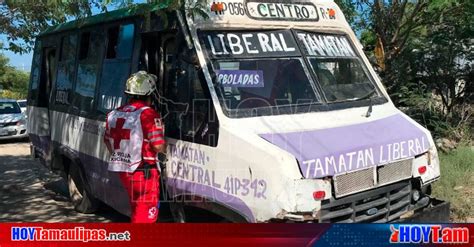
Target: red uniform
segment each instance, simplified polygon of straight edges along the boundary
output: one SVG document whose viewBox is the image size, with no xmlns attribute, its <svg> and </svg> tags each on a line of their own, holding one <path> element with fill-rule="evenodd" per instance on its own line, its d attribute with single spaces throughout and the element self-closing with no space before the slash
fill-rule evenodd
<svg viewBox="0 0 474 247">
<path fill-rule="evenodd" d="M 158 206 L 159 200 L 159 172 L 157 168 L 157 154 L 151 147 L 165 143 L 164 136 L 164 130 L 160 116 L 156 111 L 149 107 L 143 101 L 135 100 L 129 104 L 121 107 L 107 114 L 106 131 L 104 139 L 113 150 L 109 163 L 109 170 L 119 172 L 122 182 L 128 193 L 131 207 L 131 222 L 138 223 L 151 223 L 156 222 L 159 210 Z M 144 166 L 152 166 L 153 168 L 149 169 L 148 178 L 146 176 Z"/>
</svg>

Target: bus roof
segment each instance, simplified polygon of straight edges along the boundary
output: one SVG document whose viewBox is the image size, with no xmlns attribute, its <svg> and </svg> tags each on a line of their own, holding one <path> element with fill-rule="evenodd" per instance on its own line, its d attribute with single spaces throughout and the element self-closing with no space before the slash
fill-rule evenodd
<svg viewBox="0 0 474 247">
<path fill-rule="evenodd" d="M 161 3 L 157 4 L 153 3 L 151 4 L 139 4 L 126 8 L 124 8 L 92 16 L 79 19 L 49 27 L 45 31 L 41 32 L 38 36 L 43 36 L 54 33 L 61 32 L 83 27 L 117 20 L 124 19 L 131 17 L 137 16 L 145 10 L 147 9 L 150 11 L 155 11 L 167 8 L 169 6 L 165 3 Z"/>
</svg>

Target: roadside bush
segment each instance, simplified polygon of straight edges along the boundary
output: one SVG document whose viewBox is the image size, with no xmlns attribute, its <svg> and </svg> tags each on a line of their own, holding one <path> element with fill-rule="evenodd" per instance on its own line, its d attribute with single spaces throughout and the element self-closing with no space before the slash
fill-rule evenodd
<svg viewBox="0 0 474 247">
<path fill-rule="evenodd" d="M 7 90 L 2 90 L 0 93 L 0 98 L 15 99 L 26 99 L 27 95 L 27 92 L 23 92 Z"/>
<path fill-rule="evenodd" d="M 405 113 L 431 131 L 437 145 L 441 151 L 448 152 L 454 149 L 459 145 L 472 145 L 472 139 L 474 135 L 473 130 L 474 128 L 472 119 L 474 112 L 474 107 L 468 103 L 457 104 L 452 107 L 450 113 L 448 114 L 441 101 L 433 89 L 430 88 L 421 82 L 417 83 L 408 83 L 400 88 L 397 93 L 393 96 L 395 104 Z"/>
</svg>

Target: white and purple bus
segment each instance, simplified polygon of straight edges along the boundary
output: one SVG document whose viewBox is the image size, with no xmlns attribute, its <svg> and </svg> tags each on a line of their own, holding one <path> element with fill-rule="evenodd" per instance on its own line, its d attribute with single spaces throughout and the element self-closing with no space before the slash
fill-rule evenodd
<svg viewBox="0 0 474 247">
<path fill-rule="evenodd" d="M 440 177 L 438 154 L 429 131 L 411 119 L 395 107 L 363 51 L 362 47 L 338 6 L 331 0 L 302 0 L 297 2 L 280 0 L 224 0 L 208 3 L 207 17 L 190 12 L 193 2 L 187 2 L 182 10 L 157 15 L 159 8 L 153 5 L 142 5 L 129 9 L 123 9 L 52 27 L 39 35 L 36 42 L 28 101 L 28 129 L 32 142 L 32 154 L 53 170 L 61 172 L 67 179 L 72 201 L 79 212 L 94 212 L 102 202 L 125 214 L 130 214 L 127 196 L 116 174 L 107 170 L 108 153 L 103 142 L 106 113 L 125 103 L 124 84 L 129 74 L 144 69 L 160 78 L 157 87 L 160 98 L 154 103 L 166 126 L 167 156 L 162 165 L 162 200 L 170 206 L 177 222 L 197 221 L 200 214 L 221 221 L 242 222 L 386 222 L 412 218 L 427 211 L 439 221 L 445 220 L 450 205 L 430 197 L 432 183 Z"/>
</svg>

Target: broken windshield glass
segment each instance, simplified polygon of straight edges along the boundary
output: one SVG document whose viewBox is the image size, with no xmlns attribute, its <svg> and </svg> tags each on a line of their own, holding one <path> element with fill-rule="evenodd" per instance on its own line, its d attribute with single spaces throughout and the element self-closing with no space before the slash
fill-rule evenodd
<svg viewBox="0 0 474 247">
<path fill-rule="evenodd" d="M 303 51 L 310 63 L 312 70 L 316 76 L 326 98 L 330 102 L 338 102 L 358 100 L 372 97 L 376 88 L 371 79 L 362 61 L 357 55 L 349 41 L 345 35 L 330 34 L 322 33 L 314 33 L 297 31 L 297 35 L 298 39 L 302 44 Z"/>
</svg>

